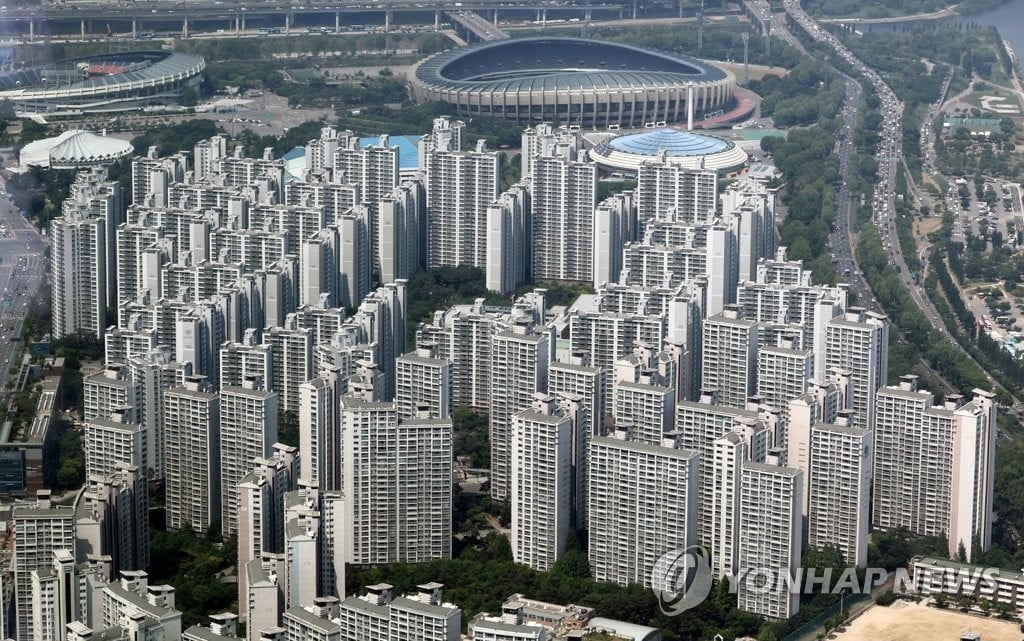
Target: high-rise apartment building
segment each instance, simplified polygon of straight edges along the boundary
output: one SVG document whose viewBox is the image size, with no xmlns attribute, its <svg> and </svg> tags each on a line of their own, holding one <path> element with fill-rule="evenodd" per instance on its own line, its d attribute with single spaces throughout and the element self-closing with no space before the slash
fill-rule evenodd
<svg viewBox="0 0 1024 641">
<path fill-rule="evenodd" d="M 790 590 L 788 577 L 793 577 L 801 566 L 803 518 L 800 507 L 804 490 L 803 474 L 800 470 L 765 463 L 745 462 L 741 471 L 737 548 L 737 570 L 740 576 L 737 588 L 737 608 L 770 619 L 788 619 L 799 611 L 800 590 Z"/>
<path fill-rule="evenodd" d="M 739 408 L 745 407 L 748 399 L 756 388 L 757 362 L 756 358 L 757 336 L 757 323 L 741 318 L 739 308 L 728 305 L 721 313 L 706 319 L 702 326 L 702 345 L 701 362 L 702 366 L 701 389 L 716 390 L 718 394 L 718 402 L 727 406 Z"/>
<path fill-rule="evenodd" d="M 52 240 L 51 257 L 52 290 L 51 294 L 53 338 L 57 339 L 83 332 L 101 340 L 107 327 L 108 281 L 107 220 L 94 214 L 90 209 L 70 207 L 60 216 L 52 221 L 50 236 Z"/>
<path fill-rule="evenodd" d="M 810 473 L 807 477 L 808 510 L 807 514 L 808 548 L 834 547 L 842 553 L 846 564 L 862 568 L 867 562 L 868 530 L 871 516 L 869 508 L 873 451 L 873 433 L 868 429 L 842 424 L 817 423 L 811 430 L 810 455 Z"/>
<path fill-rule="evenodd" d="M 716 170 L 687 169 L 665 159 L 642 162 L 637 172 L 637 204 L 639 220 L 646 221 L 654 219 L 669 220 L 693 224 L 709 224 L 718 216 L 718 174 Z"/>
<path fill-rule="evenodd" d="M 608 436 L 596 436 L 591 439 L 588 466 L 588 553 L 592 575 L 595 580 L 612 582 L 622 585 L 639 584 L 649 588 L 655 564 L 660 557 L 673 550 L 686 550 L 696 544 L 697 493 L 699 454 L 680 448 L 678 438 L 668 437 L 660 444 L 638 442 L 625 430 L 618 430 Z"/>
<path fill-rule="evenodd" d="M 415 418 L 448 419 L 452 412 L 452 365 L 449 360 L 436 358 L 436 346 L 419 348 L 396 359 L 395 363 L 396 375 L 396 391 L 395 400 L 400 420 L 410 420 Z"/>
<path fill-rule="evenodd" d="M 336 176 L 342 179 L 338 182 L 357 182 L 361 187 L 361 198 L 367 209 L 366 226 L 370 250 L 370 268 L 367 273 L 380 273 L 378 206 L 379 201 L 388 195 L 400 184 L 399 173 L 400 160 L 398 147 L 392 146 L 387 135 L 382 135 L 378 144 L 360 148 L 357 139 L 351 137 L 347 147 L 338 147 L 334 163 Z"/>
<path fill-rule="evenodd" d="M 917 389 L 916 376 L 901 376 L 900 385 L 881 388 L 876 394 L 875 439 L 871 521 L 874 527 L 887 530 L 902 527 L 921 536 L 947 536 L 950 557 L 958 556 L 961 546 L 968 560 L 979 550 L 986 551 L 991 543 L 993 458 L 995 439 L 995 411 L 991 393 L 975 390 L 975 398 L 967 403 L 958 395 L 947 396 L 943 404 L 936 406 L 932 394 Z"/>
<path fill-rule="evenodd" d="M 531 159 L 531 241 L 533 261 L 532 278 L 539 280 L 578 281 L 590 283 L 594 281 L 594 216 L 596 205 L 597 163 L 551 154 L 542 154 Z"/>
<path fill-rule="evenodd" d="M 550 359 L 550 335 L 543 331 L 531 332 L 526 325 L 515 325 L 509 329 L 494 334 L 490 346 L 490 396 L 489 427 L 491 451 L 491 496 L 498 500 L 507 500 L 509 496 L 513 464 L 512 455 L 512 414 L 531 406 L 535 393 L 545 391 L 547 387 L 547 370 Z"/>
<path fill-rule="evenodd" d="M 283 326 L 270 327 L 264 334 L 264 340 L 271 345 L 273 379 L 269 388 L 280 395 L 278 407 L 280 412 L 299 411 L 299 386 L 313 377 L 313 330 L 298 328 L 295 316 L 289 316 Z"/>
<path fill-rule="evenodd" d="M 549 570 L 561 556 L 573 521 L 572 462 L 574 427 L 571 419 L 559 410 L 552 397 L 537 400 L 532 407 L 515 412 L 511 417 L 511 472 L 510 487 L 511 523 L 511 542 L 514 560 L 539 571 Z"/>
<path fill-rule="evenodd" d="M 448 420 L 422 419 L 399 423 L 396 405 L 344 398 L 342 412 L 342 434 L 343 482 L 346 516 L 343 521 L 351 534 L 345 537 L 351 547 L 350 563 L 418 562 L 450 556 L 451 510 L 452 426 Z"/>
<path fill-rule="evenodd" d="M 220 389 L 220 487 L 221 509 L 220 521 L 224 535 L 237 532 L 239 516 L 238 486 L 244 477 L 251 472 L 254 461 L 270 457 L 273 446 L 278 437 L 278 393 L 263 390 L 260 379 L 249 377 L 244 380 L 241 387 L 231 386 Z"/>
<path fill-rule="evenodd" d="M 850 308 L 843 315 L 830 319 L 825 326 L 825 359 L 826 371 L 837 368 L 849 371 L 850 386 L 847 407 L 855 411 L 854 426 L 873 428 L 875 424 L 875 393 L 885 384 L 888 367 L 888 321 L 884 316 L 858 308 Z"/>
<path fill-rule="evenodd" d="M 341 437 L 340 430 L 340 418 L 338 413 L 339 389 L 337 381 L 327 376 L 320 376 L 301 384 L 299 388 L 299 443 L 302 454 L 300 464 L 302 479 L 324 491 L 341 490 L 341 463 L 339 451 Z"/>
<path fill-rule="evenodd" d="M 426 170 L 428 223 L 427 263 L 429 267 L 467 265 L 485 268 L 487 264 L 488 229 L 487 224 L 487 207 L 499 197 L 500 179 L 500 157 L 498 152 L 487 152 L 481 140 L 475 150 L 465 152 L 452 149 L 437 149 L 428 153 Z"/>
<path fill-rule="evenodd" d="M 75 549 L 74 508 L 67 506 L 58 506 L 51 504 L 49 491 L 42 491 L 36 500 L 16 504 L 12 511 L 14 539 L 12 562 L 14 581 L 14 611 L 16 619 L 15 638 L 20 640 L 33 639 L 36 632 L 33 622 L 33 606 L 32 573 L 38 570 L 44 570 L 52 567 L 55 551 Z"/>
<path fill-rule="evenodd" d="M 485 284 L 488 290 L 511 294 L 518 285 L 528 280 L 531 265 L 530 252 L 530 218 L 531 206 L 529 180 L 524 180 L 512 186 L 486 207 L 486 247 Z"/>
<path fill-rule="evenodd" d="M 188 525 L 195 531 L 205 533 L 210 526 L 221 518 L 220 451 L 220 399 L 210 388 L 203 377 L 188 377 L 184 386 L 169 390 L 165 396 L 166 511 L 168 529 L 178 530 Z"/>
</svg>

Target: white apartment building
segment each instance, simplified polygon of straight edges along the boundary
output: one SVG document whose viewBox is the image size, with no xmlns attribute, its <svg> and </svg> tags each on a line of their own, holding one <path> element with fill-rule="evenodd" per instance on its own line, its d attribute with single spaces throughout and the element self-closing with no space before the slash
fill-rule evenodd
<svg viewBox="0 0 1024 641">
<path fill-rule="evenodd" d="M 493 335 L 490 351 L 490 398 L 489 427 L 491 451 L 491 496 L 498 500 L 506 500 L 510 497 L 511 475 L 513 470 L 512 451 L 512 414 L 531 406 L 535 393 L 545 391 L 547 387 L 547 372 L 551 347 L 549 334 L 542 330 L 532 334 L 526 325 L 519 324 Z"/>
<path fill-rule="evenodd" d="M 299 411 L 299 386 L 313 377 L 312 364 L 313 358 L 313 330 L 298 328 L 295 317 L 289 317 L 283 326 L 270 327 L 264 334 L 264 341 L 271 345 L 273 379 L 269 388 L 279 394 L 279 412 Z"/>
<path fill-rule="evenodd" d="M 424 264 L 426 218 L 426 193 L 424 183 L 419 179 L 404 182 L 388 195 L 380 199 L 378 204 L 379 214 L 379 231 L 380 281 L 386 283 L 409 278 Z"/>
<path fill-rule="evenodd" d="M 613 414 L 617 425 L 632 425 L 633 439 L 640 443 L 657 444 L 662 443 L 667 434 L 674 428 L 675 408 L 675 394 L 673 388 L 655 384 L 627 381 L 618 381 L 614 387 L 614 407 Z"/>
<path fill-rule="evenodd" d="M 230 386 L 220 389 L 220 486 L 221 508 L 220 520 L 222 531 L 226 536 L 239 530 L 239 505 L 238 486 L 244 477 L 251 472 L 255 460 L 269 458 L 278 436 L 278 394 L 261 389 L 261 381 L 256 378 L 246 378 L 240 387 Z"/>
<path fill-rule="evenodd" d="M 596 289 L 606 283 L 618 281 L 624 265 L 624 246 L 626 242 L 633 239 L 637 230 L 635 197 L 633 192 L 622 192 L 600 202 L 594 210 L 593 223 L 593 285 Z"/>
<path fill-rule="evenodd" d="M 414 351 L 397 358 L 395 362 L 396 380 L 396 389 L 395 400 L 400 420 L 408 420 L 416 418 L 448 419 L 452 414 L 453 382 L 452 362 L 446 359 L 436 358 L 436 346 L 425 347 L 421 346 Z"/>
<path fill-rule="evenodd" d="M 342 428 L 343 486 L 346 516 L 343 522 L 351 534 L 344 538 L 350 546 L 347 561 L 353 563 L 421 562 L 434 558 L 450 557 L 451 509 L 452 428 L 450 421 L 423 419 L 400 423 L 394 403 L 375 403 L 347 397 L 343 399 Z"/>
<path fill-rule="evenodd" d="M 510 494 L 511 516 L 511 545 L 515 561 L 539 571 L 549 570 L 561 556 L 571 527 L 573 502 L 571 482 L 572 474 L 573 429 L 572 420 L 554 407 L 552 403 L 539 402 L 534 407 L 515 412 L 511 418 L 511 481 Z"/>
<path fill-rule="evenodd" d="M 590 283 L 594 281 L 594 258 L 595 240 L 594 229 L 597 183 L 597 164 L 589 161 L 544 153 L 531 159 L 531 241 L 533 261 L 532 278 L 539 280 L 578 281 Z"/>
<path fill-rule="evenodd" d="M 587 364 L 590 359 L 573 359 L 578 362 L 553 362 L 548 365 L 548 392 L 553 395 L 571 395 L 579 398 L 581 404 L 586 410 L 590 419 L 589 436 L 599 436 L 604 434 L 604 423 L 607 412 L 605 408 L 605 400 L 609 383 L 607 373 L 605 369 Z"/>
<path fill-rule="evenodd" d="M 119 463 L 135 466 L 146 471 L 149 467 L 148 459 L 150 434 L 143 424 L 126 422 L 126 413 L 114 411 L 109 418 L 95 418 L 84 422 L 84 442 L 86 478 L 105 478 L 111 475 Z"/>
<path fill-rule="evenodd" d="M 254 377 L 261 381 L 264 387 L 268 387 L 273 380 L 273 365 L 272 348 L 269 343 L 259 343 L 259 332 L 253 328 L 247 328 L 240 342 L 231 341 L 221 345 L 219 352 L 219 387 L 224 388 L 230 386 L 240 387 L 245 379 L 249 377 Z"/>
<path fill-rule="evenodd" d="M 884 316 L 858 308 L 849 308 L 846 313 L 828 321 L 825 328 L 825 371 L 837 368 L 849 371 L 850 385 L 847 407 L 855 412 L 854 425 L 871 428 L 875 427 L 875 394 L 886 382 L 888 363 L 888 321 Z"/>
<path fill-rule="evenodd" d="M 814 355 L 812 350 L 796 349 L 792 337 L 780 337 L 778 345 L 759 348 L 757 355 L 757 376 L 756 391 L 765 403 L 780 410 L 783 423 L 788 422 L 789 410 L 789 402 L 805 393 L 814 374 Z"/>
<path fill-rule="evenodd" d="M 364 595 L 350 597 L 340 602 L 336 599 L 322 598 L 310 605 L 290 608 L 284 615 L 287 641 L 459 641 L 461 633 L 461 610 L 452 604 L 443 602 L 443 585 L 435 583 L 417 586 L 417 593 L 404 597 L 393 597 L 392 586 L 385 584 L 368 586 Z"/>
<path fill-rule="evenodd" d="M 745 407 L 748 399 L 756 388 L 757 360 L 757 322 L 740 318 L 740 310 L 734 306 L 727 306 L 721 313 L 706 319 L 702 326 L 702 343 L 701 362 L 702 366 L 701 389 L 717 390 L 719 404 L 739 408 Z"/>
<path fill-rule="evenodd" d="M 109 569 L 108 579 L 121 570 L 139 570 L 148 567 L 150 556 L 148 485 L 142 467 L 120 462 L 113 466 L 112 472 L 104 476 L 91 476 L 75 500 L 75 529 L 76 543 L 74 552 L 77 559 L 104 558 Z"/>
<path fill-rule="evenodd" d="M 593 579 L 622 585 L 639 584 L 649 588 L 654 565 L 661 556 L 672 550 L 685 550 L 697 543 L 697 494 L 699 455 L 695 452 L 680 448 L 678 439 L 668 436 L 661 444 L 641 443 L 625 430 L 618 430 L 608 436 L 596 436 L 591 439 L 588 466 L 588 553 Z"/>
<path fill-rule="evenodd" d="M 31 573 L 32 590 L 32 641 L 62 641 L 66 638 L 65 626 L 81 616 L 78 599 L 74 598 L 78 589 L 75 567 L 74 556 L 69 550 L 55 550 L 51 566 L 38 569 Z"/>
<path fill-rule="evenodd" d="M 946 536 L 949 542 L 949 556 L 956 557 L 962 545 L 969 561 L 975 549 L 987 550 L 991 542 L 995 433 L 995 411 L 991 393 L 975 390 L 975 398 L 967 403 L 958 395 L 947 396 L 943 405 L 936 406 L 932 394 L 917 389 L 916 376 L 901 376 L 900 385 L 881 388 L 876 395 L 874 470 L 871 523 L 877 528 L 888 529 L 903 527 L 922 536 Z"/>
<path fill-rule="evenodd" d="M 817 423 L 811 430 L 810 451 L 810 472 L 807 478 L 808 511 L 807 516 L 808 546 L 812 548 L 834 547 L 842 553 L 846 564 L 863 568 L 867 562 L 868 530 L 871 516 L 869 507 L 873 456 L 873 434 L 869 429 L 840 424 Z"/>
<path fill-rule="evenodd" d="M 220 451 L 220 399 L 207 385 L 203 377 L 188 377 L 184 386 L 172 389 L 166 392 L 164 417 L 165 435 L 166 511 L 168 528 L 175 531 L 189 524 L 194 531 L 205 533 L 211 524 L 221 518 Z"/>
<path fill-rule="evenodd" d="M 369 273 L 380 273 L 378 205 L 381 199 L 389 195 L 400 183 L 399 169 L 400 163 L 398 147 L 391 146 L 388 135 L 382 135 L 378 144 L 362 148 L 358 148 L 358 140 L 354 138 L 350 139 L 347 147 L 339 147 L 336 153 L 334 164 L 336 177 L 340 178 L 339 182 L 356 182 L 361 186 L 360 195 L 367 208 L 367 217 L 366 222 L 371 258 Z"/>
<path fill-rule="evenodd" d="M 57 339 L 83 332 L 101 340 L 107 327 L 106 312 L 108 300 L 107 281 L 108 258 L 106 220 L 87 208 L 67 207 L 62 216 L 53 220 L 50 227 L 52 290 L 51 296 L 52 312 L 52 335 Z"/>
<path fill-rule="evenodd" d="M 237 567 L 241 568 L 238 578 L 239 604 L 248 604 L 253 598 L 253 589 L 262 594 L 266 586 L 254 586 L 250 577 L 257 567 L 257 581 L 270 579 L 262 564 L 265 554 L 282 553 L 284 548 L 284 496 L 295 489 L 298 478 L 298 449 L 280 444 L 275 444 L 272 457 L 254 462 L 253 469 L 238 483 L 238 562 Z M 247 620 L 250 613 L 247 607 L 240 607 L 240 619 Z M 261 626 L 255 626 L 252 631 L 257 633 Z M 250 563 L 255 563 L 254 568 L 250 568 Z"/>
<path fill-rule="evenodd" d="M 34 639 L 36 632 L 33 622 L 33 602 L 32 573 L 38 570 L 45 570 L 52 567 L 55 551 L 75 549 L 74 510 L 71 506 L 55 506 L 50 503 L 49 491 L 42 491 L 35 501 L 15 504 L 12 511 L 14 539 L 12 566 L 14 578 L 14 613 L 17 621 L 13 629 L 17 639 Z"/>
<path fill-rule="evenodd" d="M 500 186 L 500 157 L 498 152 L 487 152 L 481 140 L 474 151 L 436 150 L 429 152 L 426 162 L 428 224 L 427 229 L 427 265 L 432 268 L 444 265 L 469 265 L 485 268 L 487 264 L 487 207 L 498 198 Z"/>
<path fill-rule="evenodd" d="M 682 448 L 698 452 L 701 456 L 701 461 L 709 464 L 699 465 L 698 502 L 697 514 L 698 543 L 706 548 L 713 547 L 715 484 L 713 461 L 716 455 L 716 440 L 734 432 L 743 440 L 745 461 L 764 462 L 770 443 L 770 430 L 765 427 L 756 410 L 731 408 L 718 404 L 716 394 L 706 390 L 697 402 L 682 401 L 676 405 L 676 429 L 680 434 L 680 444 Z"/>
<path fill-rule="evenodd" d="M 638 169 L 636 187 L 638 218 L 643 221 L 655 219 L 676 221 L 691 224 L 711 224 L 718 215 L 718 173 L 714 170 L 687 169 L 663 159 L 642 162 Z"/>
<path fill-rule="evenodd" d="M 743 576 L 738 579 L 737 608 L 770 619 L 788 619 L 799 611 L 799 593 L 790 590 L 786 577 L 792 577 L 801 565 L 803 519 L 801 509 L 804 482 L 802 472 L 797 469 L 755 462 L 745 462 L 741 469 L 739 523 L 737 541 L 737 572 Z M 767 576 L 771 584 L 767 590 L 761 582 Z"/>
<path fill-rule="evenodd" d="M 523 180 L 503 192 L 497 200 L 486 207 L 486 248 L 485 285 L 488 290 L 511 294 L 518 285 L 528 280 L 530 266 L 530 219 L 531 205 L 529 180 Z"/>
<path fill-rule="evenodd" d="M 300 385 L 299 390 L 300 399 L 299 408 L 299 442 L 302 455 L 300 463 L 302 479 L 325 491 L 341 489 L 340 473 L 341 463 L 338 453 L 341 439 L 338 411 L 338 395 L 340 391 L 331 379 L 321 376 L 310 380 Z"/>
</svg>

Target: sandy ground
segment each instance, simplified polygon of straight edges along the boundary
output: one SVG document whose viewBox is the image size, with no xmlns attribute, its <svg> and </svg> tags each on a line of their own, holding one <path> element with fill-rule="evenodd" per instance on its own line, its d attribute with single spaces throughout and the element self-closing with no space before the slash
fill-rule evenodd
<svg viewBox="0 0 1024 641">
<path fill-rule="evenodd" d="M 906 601 L 898 601 L 889 607 L 873 606 L 852 622 L 846 631 L 836 636 L 837 641 L 958 641 L 962 632 L 972 631 L 980 633 L 982 641 L 1020 641 L 1024 636 L 1017 624 L 992 618 L 988 619 L 951 610 L 942 610 Z"/>
</svg>

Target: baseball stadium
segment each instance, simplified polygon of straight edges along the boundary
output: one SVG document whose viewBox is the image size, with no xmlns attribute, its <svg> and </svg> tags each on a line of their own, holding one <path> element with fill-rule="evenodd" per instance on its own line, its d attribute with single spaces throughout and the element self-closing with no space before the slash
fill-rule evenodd
<svg viewBox="0 0 1024 641">
<path fill-rule="evenodd" d="M 9 100 L 19 114 L 59 115 L 134 110 L 149 104 L 165 105 L 177 101 L 185 89 L 199 84 L 206 62 L 200 56 L 162 51 L 138 51 L 79 58 L 19 69 L 0 74 L 0 100 Z"/>
</svg>

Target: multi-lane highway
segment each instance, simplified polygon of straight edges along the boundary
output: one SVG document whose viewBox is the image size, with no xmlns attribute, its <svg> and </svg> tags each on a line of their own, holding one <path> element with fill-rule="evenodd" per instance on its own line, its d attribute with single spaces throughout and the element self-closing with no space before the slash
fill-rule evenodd
<svg viewBox="0 0 1024 641">
<path fill-rule="evenodd" d="M 45 254 L 47 246 L 45 240 L 14 206 L 4 190 L 0 195 L 0 292 L 0 390 L 6 382 L 19 346 L 17 339 L 20 335 L 26 314 L 31 306 L 32 299 L 39 290 L 46 273 Z"/>
<path fill-rule="evenodd" d="M 785 0 L 784 7 L 788 15 L 813 39 L 830 47 L 863 78 L 872 86 L 881 103 L 880 109 L 882 120 L 876 155 L 878 177 L 875 185 L 872 206 L 872 219 L 883 241 L 892 251 L 891 262 L 895 267 L 901 281 L 933 327 L 942 334 L 948 335 L 947 329 L 931 301 L 915 281 L 906 263 L 899 241 L 895 218 L 894 203 L 896 179 L 902 160 L 902 119 L 903 105 L 877 72 L 865 64 L 834 36 L 820 27 L 801 7 L 798 0 Z"/>
</svg>

